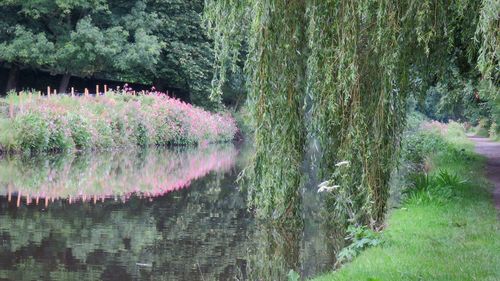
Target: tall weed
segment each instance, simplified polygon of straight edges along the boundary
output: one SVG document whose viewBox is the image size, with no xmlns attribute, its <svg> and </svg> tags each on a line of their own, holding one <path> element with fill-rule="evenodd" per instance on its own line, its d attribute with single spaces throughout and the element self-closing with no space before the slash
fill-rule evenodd
<svg viewBox="0 0 500 281">
<path fill-rule="evenodd" d="M 349 245 L 341 250 L 337 255 L 337 265 L 344 264 L 342 263 L 348 262 L 355 258 L 360 252 L 369 247 L 376 246 L 381 244 L 380 234 L 364 226 L 356 226 L 350 225 L 347 230 L 348 235 L 345 239 L 350 241 Z"/>
</svg>

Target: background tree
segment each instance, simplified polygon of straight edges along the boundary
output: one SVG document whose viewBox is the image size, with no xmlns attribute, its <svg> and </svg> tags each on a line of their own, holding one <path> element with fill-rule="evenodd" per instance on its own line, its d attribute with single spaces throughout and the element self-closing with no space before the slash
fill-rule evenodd
<svg viewBox="0 0 500 281">
<path fill-rule="evenodd" d="M 119 77 L 119 73 L 142 73 L 144 69 L 151 70 L 157 62 L 163 44 L 151 33 L 155 25 L 149 21 L 150 17 L 142 17 L 140 10 L 144 11 L 145 7 L 140 5 L 141 1 L 137 1 L 137 5 L 126 14 L 113 13 L 113 1 L 94 0 L 82 1 L 57 1 L 53 0 L 31 1 L 10 0 L 0 4 L 0 9 L 13 11 L 16 18 L 15 30 L 25 30 L 36 38 L 44 38 L 53 45 L 53 51 L 47 48 L 41 48 L 44 52 L 49 51 L 52 55 L 46 56 L 47 60 L 36 64 L 31 60 L 16 60 L 27 67 L 40 67 L 48 69 L 52 74 L 62 74 L 59 91 L 65 93 L 71 76 L 76 75 L 86 77 L 100 72 L 104 72 Z M 14 46 L 24 43 L 18 41 L 27 37 L 15 33 L 9 40 L 3 43 L 7 46 Z M 6 62 L 14 62 L 7 57 L 3 57 Z M 122 19 L 131 19 L 130 23 Z M 145 30 L 144 26 L 152 27 Z"/>
<path fill-rule="evenodd" d="M 209 99 L 209 95 L 211 88 L 210 82 L 212 78 L 213 56 L 212 44 L 205 34 L 205 30 L 202 26 L 202 15 L 204 7 L 204 0 L 150 0 L 148 3 L 148 11 L 158 14 L 158 32 L 156 33 L 166 45 L 162 51 L 158 65 L 152 73 L 153 79 L 160 89 L 166 86 L 171 86 L 188 90 L 190 93 L 190 99 L 192 103 L 204 105 L 208 107 L 212 107 L 216 104 Z M 169 85 L 164 85 L 167 80 Z"/>
<path fill-rule="evenodd" d="M 0 61 L 5 61 L 9 63 L 10 67 L 9 75 L 5 91 L 7 92 L 16 88 L 19 70 L 21 66 L 43 67 L 51 64 L 53 61 L 52 55 L 54 51 L 55 47 L 53 43 L 48 41 L 44 34 L 35 34 L 21 26 L 18 25 L 12 28 L 6 28 L 5 37 L 10 38 L 0 43 Z"/>
<path fill-rule="evenodd" d="M 65 92 L 71 76 L 88 77 L 93 76 L 107 79 L 155 85 L 159 89 L 178 88 L 190 94 L 184 98 L 196 104 L 215 109 L 220 102 L 209 99 L 214 66 L 213 42 L 206 36 L 202 15 L 205 4 L 203 0 L 137 0 L 133 1 L 113 0 L 85 0 L 81 1 L 65 0 L 9 0 L 0 2 L 0 11 L 4 16 L 0 20 L 0 43 L 4 51 L 0 56 L 0 60 L 8 67 L 12 66 L 12 78 L 7 88 L 13 88 L 15 75 L 20 67 L 43 70 L 61 76 L 59 91 Z M 242 77 L 241 72 L 225 80 L 238 83 L 227 83 L 223 85 L 226 91 L 224 98 L 233 103 L 239 103 L 240 96 L 245 96 L 242 90 Z M 15 50 L 22 50 L 18 55 Z"/>
</svg>

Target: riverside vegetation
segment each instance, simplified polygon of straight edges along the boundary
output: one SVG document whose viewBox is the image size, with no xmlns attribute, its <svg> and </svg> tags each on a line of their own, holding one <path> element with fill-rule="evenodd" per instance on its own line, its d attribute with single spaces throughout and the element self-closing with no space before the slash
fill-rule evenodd
<svg viewBox="0 0 500 281">
<path fill-rule="evenodd" d="M 157 92 L 148 93 L 143 95 L 133 95 L 125 91 L 109 92 L 104 95 L 94 97 L 90 96 L 73 97 L 64 95 L 41 96 L 37 93 L 25 92 L 19 94 L 11 93 L 7 98 L 2 100 L 4 113 L 0 120 L 0 152 L 43 152 L 77 150 L 102 150 L 122 147 L 155 145 L 159 146 L 210 143 L 231 141 L 237 130 L 235 121 L 229 113 L 212 113 Z"/>
<path fill-rule="evenodd" d="M 461 125 L 457 123 L 444 124 L 437 122 L 428 122 L 423 124 L 422 129 L 408 136 L 403 146 L 402 159 L 414 167 L 412 172 L 406 174 L 407 186 L 403 191 L 403 202 L 401 208 L 392 211 L 388 216 L 385 230 L 375 235 L 371 231 L 358 232 L 351 246 L 340 252 L 341 257 L 351 254 L 348 260 L 359 254 L 353 261 L 335 272 L 318 277 L 314 281 L 333 280 L 499 280 L 500 272 L 497 266 L 500 262 L 500 231 L 490 193 L 491 187 L 483 175 L 484 159 L 473 152 L 473 144 L 467 138 Z M 371 244 L 375 247 L 361 251 Z M 359 244 L 362 248 L 354 248 Z"/>
</svg>

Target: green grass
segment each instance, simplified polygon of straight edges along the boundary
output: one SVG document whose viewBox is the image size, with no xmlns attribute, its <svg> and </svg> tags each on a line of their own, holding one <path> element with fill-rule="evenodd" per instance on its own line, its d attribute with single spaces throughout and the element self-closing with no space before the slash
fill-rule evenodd
<svg viewBox="0 0 500 281">
<path fill-rule="evenodd" d="M 382 244 L 364 251 L 350 263 L 345 265 L 337 271 L 318 277 L 314 281 L 339 280 L 482 280 L 500 280 L 500 225 L 491 199 L 491 186 L 485 178 L 483 172 L 484 160 L 472 151 L 473 146 L 459 129 L 451 127 L 446 134 L 446 141 L 454 147 L 455 152 L 449 149 L 431 156 L 431 170 L 428 176 L 436 176 L 441 171 L 446 171 L 450 174 L 456 175 L 467 182 L 453 187 L 452 196 L 446 200 L 435 200 L 427 201 L 409 200 L 404 203 L 402 208 L 392 211 L 388 216 L 386 229 L 381 233 Z"/>
</svg>

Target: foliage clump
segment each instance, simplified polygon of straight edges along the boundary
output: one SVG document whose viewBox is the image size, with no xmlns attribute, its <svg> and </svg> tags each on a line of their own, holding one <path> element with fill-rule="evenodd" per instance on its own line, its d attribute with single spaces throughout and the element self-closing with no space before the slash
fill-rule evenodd
<svg viewBox="0 0 500 281">
<path fill-rule="evenodd" d="M 104 95 L 95 97 L 89 96 L 72 97 L 63 95 L 43 97 L 36 93 L 21 93 L 19 96 L 13 93 L 7 98 L 13 103 L 13 117 L 5 116 L 1 118 L 0 151 L 41 152 L 75 150 L 99 150 L 133 146 L 201 144 L 211 142 L 227 142 L 233 139 L 237 131 L 236 123 L 229 113 L 212 113 L 157 92 L 153 92 L 142 95 L 134 95 L 130 92 L 109 92 Z"/>
<path fill-rule="evenodd" d="M 362 226 L 356 226 L 350 225 L 347 230 L 348 236 L 347 234 L 346 240 L 350 241 L 349 245 L 341 250 L 337 255 L 337 266 L 343 263 L 349 262 L 357 256 L 360 252 L 369 247 L 380 245 L 382 241 L 380 237 L 380 233 L 378 233 L 366 227 Z"/>
<path fill-rule="evenodd" d="M 407 187 L 403 192 L 408 204 L 422 204 L 432 202 L 446 202 L 453 198 L 460 189 L 468 182 L 460 176 L 445 169 L 436 169 L 429 157 L 431 155 L 446 155 L 448 161 L 464 162 L 474 158 L 474 155 L 468 151 L 472 149 L 471 144 L 466 140 L 465 129 L 461 124 L 454 122 L 448 124 L 444 124 L 436 121 L 422 123 L 420 130 L 409 136 L 405 141 L 402 152 L 402 159 L 418 168 L 408 175 L 409 183 Z M 434 170 L 432 174 L 429 171 Z"/>
</svg>

